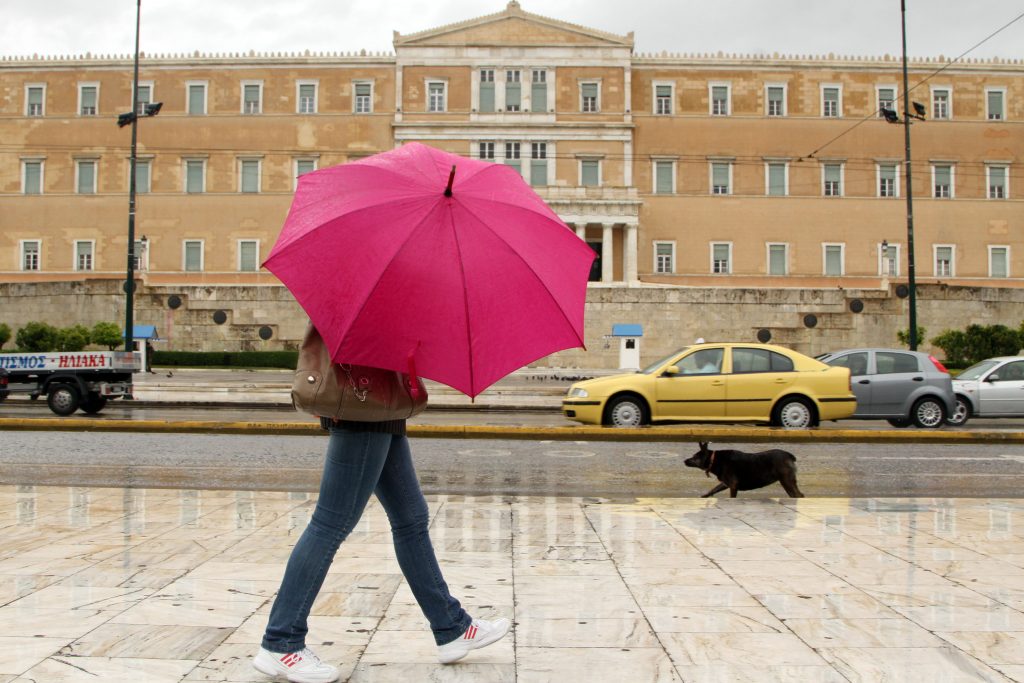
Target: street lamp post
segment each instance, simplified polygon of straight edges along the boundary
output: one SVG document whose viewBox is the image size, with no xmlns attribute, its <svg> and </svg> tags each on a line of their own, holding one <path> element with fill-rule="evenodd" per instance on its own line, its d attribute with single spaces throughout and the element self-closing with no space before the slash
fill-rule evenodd
<svg viewBox="0 0 1024 683">
<path fill-rule="evenodd" d="M 131 141 L 130 164 L 127 262 L 125 287 L 126 295 L 125 333 L 125 350 L 131 353 L 134 349 L 134 296 L 135 242 L 137 142 L 137 128 L 139 116 L 138 86 L 139 76 L 139 44 L 141 0 L 137 0 L 136 32 L 135 41 L 133 86 L 132 91 L 132 111 L 118 115 L 118 127 L 131 124 Z M 161 110 L 162 103 L 146 103 L 142 113 L 144 117 L 154 116 Z"/>
<path fill-rule="evenodd" d="M 901 0 L 902 49 L 903 101 L 903 116 L 905 147 L 905 174 L 907 217 L 907 235 L 909 328 L 909 344 L 910 350 L 915 351 L 917 347 L 916 277 L 915 260 L 912 185 L 911 148 L 910 129 L 911 124 L 906 39 L 906 5 L 905 0 Z"/>
</svg>

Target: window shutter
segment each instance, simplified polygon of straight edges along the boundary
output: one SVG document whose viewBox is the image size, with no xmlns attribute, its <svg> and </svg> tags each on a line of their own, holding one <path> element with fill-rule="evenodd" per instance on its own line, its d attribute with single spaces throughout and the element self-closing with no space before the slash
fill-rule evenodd
<svg viewBox="0 0 1024 683">
<path fill-rule="evenodd" d="M 147 161 L 138 161 L 137 159 L 135 168 L 136 184 L 136 192 L 142 193 L 146 193 L 150 191 L 150 163 Z"/>
<path fill-rule="evenodd" d="M 771 245 L 769 248 L 769 274 L 774 275 L 786 275 L 786 247 L 783 245 Z"/>
<path fill-rule="evenodd" d="M 713 186 L 729 187 L 729 166 L 725 163 L 715 163 L 713 166 Z"/>
<path fill-rule="evenodd" d="M 999 91 L 990 91 L 987 93 L 988 111 L 988 119 L 1003 119 L 1003 93 Z"/>
<path fill-rule="evenodd" d="M 597 186 L 599 183 L 599 162 L 595 160 L 584 160 L 582 163 L 582 186 Z"/>
<path fill-rule="evenodd" d="M 203 192 L 203 162 L 199 161 L 188 161 L 186 165 L 187 176 L 186 191 L 192 193 Z"/>
<path fill-rule="evenodd" d="M 596 98 L 598 95 L 598 85 L 595 83 L 583 83 L 582 86 L 582 95 L 585 97 L 591 97 Z"/>
<path fill-rule="evenodd" d="M 673 192 L 672 173 L 672 163 L 667 161 L 658 161 L 655 166 L 656 174 L 656 193 L 661 194 L 670 194 Z"/>
<path fill-rule="evenodd" d="M 951 168 L 948 166 L 935 166 L 935 185 L 949 185 L 951 178 Z"/>
<path fill-rule="evenodd" d="M 201 271 L 201 266 L 202 246 L 200 242 L 196 241 L 188 241 L 185 245 L 185 271 Z"/>
<path fill-rule="evenodd" d="M 201 115 L 205 113 L 204 104 L 204 98 L 205 88 L 201 85 L 191 85 L 189 88 L 189 109 L 188 113 L 191 115 Z"/>
<path fill-rule="evenodd" d="M 837 276 L 842 275 L 842 269 L 841 248 L 838 246 L 826 246 L 826 275 Z"/>
<path fill-rule="evenodd" d="M 253 241 L 244 241 L 240 243 L 240 270 L 245 271 L 257 271 L 257 255 L 256 250 L 257 246 L 257 242 Z"/>
<path fill-rule="evenodd" d="M 769 195 L 778 196 L 782 196 L 786 194 L 785 181 L 785 164 L 773 163 L 769 165 Z"/>
<path fill-rule="evenodd" d="M 495 87 L 493 79 L 493 70 L 481 70 L 479 102 L 479 111 L 485 113 L 491 113 L 495 111 Z"/>
<path fill-rule="evenodd" d="M 94 86 L 82 87 L 81 98 L 82 113 L 95 113 L 97 104 L 97 91 Z"/>
<path fill-rule="evenodd" d="M 259 188 L 259 162 L 254 160 L 243 160 L 241 166 L 241 176 L 242 192 L 246 192 L 251 193 L 258 192 Z"/>
<path fill-rule="evenodd" d="M 992 277 L 1004 278 L 1008 276 L 1008 272 L 1006 260 L 1007 253 L 1005 248 L 995 248 L 991 250 L 991 265 Z"/>
<path fill-rule="evenodd" d="M 95 162 L 79 162 L 78 167 L 79 172 L 78 185 L 78 193 L 85 194 L 93 193 L 95 190 Z"/>
<path fill-rule="evenodd" d="M 41 164 L 38 162 L 25 162 L 25 194 L 41 194 Z"/>
<path fill-rule="evenodd" d="M 546 112 L 548 108 L 547 101 L 547 85 L 546 80 L 538 80 L 537 71 L 531 85 L 531 112 Z"/>
</svg>

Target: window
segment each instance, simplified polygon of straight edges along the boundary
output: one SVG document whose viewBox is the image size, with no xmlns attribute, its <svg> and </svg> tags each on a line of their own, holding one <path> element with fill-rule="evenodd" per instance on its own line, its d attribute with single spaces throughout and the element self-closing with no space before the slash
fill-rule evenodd
<svg viewBox="0 0 1024 683">
<path fill-rule="evenodd" d="M 879 86 L 876 88 L 877 102 L 877 117 L 884 118 L 882 111 L 883 109 L 887 110 L 896 111 L 896 88 L 892 86 Z"/>
<path fill-rule="evenodd" d="M 731 193 L 731 184 L 732 166 L 731 162 L 711 162 L 711 194 L 716 195 L 727 195 Z"/>
<path fill-rule="evenodd" d="M 595 82 L 586 82 L 580 84 L 581 106 L 581 111 L 591 113 L 599 111 L 599 83 Z"/>
<path fill-rule="evenodd" d="M 766 115 L 774 117 L 786 116 L 786 85 L 766 85 Z"/>
<path fill-rule="evenodd" d="M 675 252 L 676 242 L 665 241 L 663 242 L 654 242 L 655 272 L 659 274 L 671 274 L 675 272 L 674 264 L 675 262 Z"/>
<path fill-rule="evenodd" d="M 40 271 L 40 264 L 41 242 L 37 240 L 23 240 L 21 243 L 21 269 L 25 271 Z"/>
<path fill-rule="evenodd" d="M 784 276 L 788 274 L 788 245 L 783 243 L 770 243 L 767 245 L 768 257 L 768 274 L 774 276 Z"/>
<path fill-rule="evenodd" d="M 245 272 L 256 272 L 259 268 L 259 240 L 254 240 L 244 239 L 238 241 L 238 270 Z"/>
<path fill-rule="evenodd" d="M 862 376 L 868 374 L 868 352 L 856 352 L 840 356 L 832 360 L 828 361 L 828 365 L 835 367 L 845 367 L 850 369 L 851 376 Z"/>
<path fill-rule="evenodd" d="M 879 275 L 882 277 L 898 277 L 900 273 L 900 262 L 899 245 L 884 242 L 878 246 L 879 264 Z"/>
<path fill-rule="evenodd" d="M 75 242 L 75 260 L 74 269 L 77 271 L 93 271 L 94 243 L 93 241 L 80 240 Z"/>
<path fill-rule="evenodd" d="M 205 82 L 201 83 L 191 82 L 187 84 L 188 106 L 187 110 L 189 115 L 205 115 L 207 112 L 206 98 L 207 86 Z"/>
<path fill-rule="evenodd" d="M 512 112 L 517 112 L 521 111 L 522 105 L 521 82 L 521 70 L 506 70 L 505 89 L 505 111 Z"/>
<path fill-rule="evenodd" d="M 136 193 L 149 193 L 151 190 L 151 164 L 150 160 L 144 159 L 136 159 L 135 173 Z"/>
<path fill-rule="evenodd" d="M 788 164 L 785 162 L 773 162 L 766 162 L 766 194 L 769 196 L 786 196 L 788 193 Z"/>
<path fill-rule="evenodd" d="M 134 250 L 132 254 L 132 267 L 134 271 L 143 271 L 148 265 L 148 260 L 147 251 L 148 243 L 141 240 L 134 240 Z"/>
<path fill-rule="evenodd" d="M 531 147 L 530 184 L 533 186 L 545 186 L 549 184 L 548 177 L 547 143 L 543 142 L 532 142 Z"/>
<path fill-rule="evenodd" d="M 98 98 L 99 84 L 79 84 L 79 116 L 96 116 L 98 112 Z"/>
<path fill-rule="evenodd" d="M 25 160 L 22 162 L 23 168 L 22 179 L 23 177 L 22 190 L 23 194 L 42 194 L 43 164 L 43 160 Z"/>
<path fill-rule="evenodd" d="M 198 272 L 204 270 L 204 244 L 203 240 L 185 240 L 183 243 L 183 269 L 188 272 Z"/>
<path fill-rule="evenodd" d="M 45 86 L 41 85 L 30 85 L 26 87 L 26 116 L 35 117 L 45 116 L 45 110 L 44 106 L 45 100 Z"/>
<path fill-rule="evenodd" d="M 986 165 L 987 185 L 988 189 L 987 196 L 991 199 L 1005 199 L 1008 195 L 1007 187 L 1008 179 L 1008 167 L 999 165 Z"/>
<path fill-rule="evenodd" d="M 920 371 L 918 360 L 916 356 L 906 353 L 878 351 L 876 354 L 876 374 L 915 373 Z"/>
<path fill-rule="evenodd" d="M 954 245 L 934 245 L 934 273 L 936 277 L 952 277 L 954 274 Z"/>
<path fill-rule="evenodd" d="M 1006 88 L 986 88 L 986 118 L 989 120 L 1005 120 L 1006 116 L 1005 104 Z"/>
<path fill-rule="evenodd" d="M 297 95 L 298 107 L 297 112 L 301 114 L 312 114 L 317 113 L 317 94 L 318 82 L 312 81 L 301 81 L 297 83 Z"/>
<path fill-rule="evenodd" d="M 953 197 L 953 169 L 952 165 L 932 165 L 933 187 L 933 197 L 938 198 L 949 198 Z"/>
<path fill-rule="evenodd" d="M 505 142 L 505 157 L 504 164 L 514 168 L 518 173 L 522 174 L 521 159 L 521 142 Z"/>
<path fill-rule="evenodd" d="M 201 193 L 205 192 L 205 160 L 197 160 L 193 159 L 185 161 L 185 192 L 190 193 Z"/>
<path fill-rule="evenodd" d="M 299 177 L 315 170 L 317 163 L 315 159 L 305 159 L 301 158 L 295 160 L 295 175 L 296 179 Z"/>
<path fill-rule="evenodd" d="M 242 159 L 240 162 L 240 191 L 243 193 L 258 193 L 260 189 L 260 161 L 257 159 Z"/>
<path fill-rule="evenodd" d="M 673 89 L 672 85 L 668 84 L 655 84 L 655 106 L 654 113 L 657 115 L 671 115 L 673 112 L 672 103 L 673 97 L 672 93 Z"/>
<path fill-rule="evenodd" d="M 989 277 L 994 278 L 1005 278 L 1009 277 L 1009 246 L 989 246 Z"/>
<path fill-rule="evenodd" d="M 827 163 L 822 166 L 823 182 L 823 195 L 827 197 L 833 197 L 842 196 L 842 185 L 843 165 L 840 163 Z"/>
<path fill-rule="evenodd" d="M 547 71 L 542 69 L 532 70 L 531 85 L 531 112 L 546 112 L 548 108 L 547 87 Z"/>
<path fill-rule="evenodd" d="M 673 194 L 675 191 L 674 173 L 675 169 L 675 162 L 668 160 L 656 160 L 654 163 L 654 192 L 657 194 Z"/>
<path fill-rule="evenodd" d="M 427 83 L 428 106 L 427 109 L 430 112 L 442 112 L 446 111 L 445 93 L 446 87 L 446 83 L 441 81 L 432 81 Z"/>
<path fill-rule="evenodd" d="M 262 108 L 261 104 L 262 98 L 262 83 L 243 83 L 242 113 L 250 115 L 261 113 Z"/>
<path fill-rule="evenodd" d="M 933 86 L 931 90 L 932 98 L 932 119 L 947 119 L 951 118 L 951 90 L 946 87 L 938 88 Z"/>
<path fill-rule="evenodd" d="M 81 160 L 76 162 L 76 190 L 78 194 L 96 194 L 96 170 L 97 162 L 94 160 Z"/>
<path fill-rule="evenodd" d="M 794 372 L 794 364 L 790 359 L 776 352 L 765 349 L 741 348 L 734 348 L 732 354 L 732 370 L 733 374 L 744 373 L 767 372 Z"/>
<path fill-rule="evenodd" d="M 478 158 L 483 160 L 494 161 L 495 159 L 495 142 L 480 142 L 478 145 Z"/>
<path fill-rule="evenodd" d="M 710 94 L 710 114 L 714 116 L 728 116 L 730 112 L 730 94 L 731 86 L 728 84 L 709 84 Z"/>
<path fill-rule="evenodd" d="M 580 160 L 580 184 L 583 186 L 599 186 L 601 178 L 600 169 L 600 160 L 588 159 Z"/>
<path fill-rule="evenodd" d="M 878 191 L 878 197 L 889 198 L 898 196 L 897 184 L 898 182 L 898 165 L 894 163 L 881 163 L 877 165 Z"/>
<path fill-rule="evenodd" d="M 372 83 L 368 82 L 356 82 L 354 85 L 354 113 L 372 113 Z"/>
<path fill-rule="evenodd" d="M 834 85 L 822 86 L 822 117 L 842 117 L 841 87 Z"/>
<path fill-rule="evenodd" d="M 714 274 L 727 274 L 731 273 L 731 255 L 732 243 L 713 243 L 711 246 L 711 255 L 712 259 L 711 266 L 711 272 Z"/>
<path fill-rule="evenodd" d="M 138 88 L 136 102 L 136 113 L 139 117 L 145 115 L 145 105 L 152 103 L 153 88 L 151 83 L 139 83 Z"/>
<path fill-rule="evenodd" d="M 844 273 L 844 245 L 840 244 L 823 244 L 823 267 L 824 275 L 829 276 L 842 276 Z"/>
<path fill-rule="evenodd" d="M 479 111 L 483 113 L 491 113 L 495 112 L 495 96 L 494 73 L 494 69 L 481 69 L 479 73 Z"/>
</svg>

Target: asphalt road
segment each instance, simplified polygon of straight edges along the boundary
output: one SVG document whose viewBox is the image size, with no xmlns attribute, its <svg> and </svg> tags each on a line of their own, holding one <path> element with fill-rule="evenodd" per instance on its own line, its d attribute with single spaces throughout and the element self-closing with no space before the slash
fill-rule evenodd
<svg viewBox="0 0 1024 683">
<path fill-rule="evenodd" d="M 61 485 L 247 489 L 311 491 L 317 487 L 327 437 L 311 436 L 258 436 L 182 434 L 40 432 L 0 431 L 0 483 Z M 654 496 L 698 496 L 715 485 L 701 471 L 683 466 L 683 460 L 696 449 L 693 444 L 667 443 L 573 442 L 413 439 L 413 449 L 420 478 L 426 492 L 456 495 L 518 495 L 599 497 L 621 499 Z M 809 496 L 1021 497 L 1024 493 L 1024 447 L 1009 445 L 947 445 L 797 444 L 789 448 L 798 458 L 800 488 Z M 740 493 L 744 497 L 774 497 L 784 495 L 780 486 L 774 485 L 758 491 Z M 735 445 L 750 452 L 775 446 L 768 443 Z M 728 448 L 731 444 L 715 443 L 714 448 Z"/>
</svg>

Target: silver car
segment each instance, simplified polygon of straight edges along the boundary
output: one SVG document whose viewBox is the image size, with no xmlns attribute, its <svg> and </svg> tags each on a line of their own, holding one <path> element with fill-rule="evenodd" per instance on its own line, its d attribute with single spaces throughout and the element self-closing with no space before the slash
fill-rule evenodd
<svg viewBox="0 0 1024 683">
<path fill-rule="evenodd" d="M 953 381 L 956 404 L 956 408 L 949 418 L 949 423 L 958 426 L 963 425 L 971 416 L 984 418 L 997 417 L 1024 417 L 1024 356 L 1008 356 L 988 359 L 975 364 L 963 371 Z"/>
<path fill-rule="evenodd" d="M 926 353 L 898 349 L 864 348 L 843 350 L 818 356 L 818 360 L 832 366 L 848 367 L 851 372 L 851 387 L 857 399 L 857 409 L 851 419 L 885 419 L 894 427 L 906 427 L 912 424 L 920 428 L 939 428 L 954 414 L 956 406 L 951 377 L 946 369 L 938 360 Z"/>
</svg>

